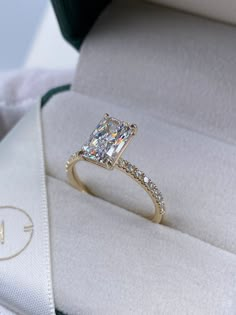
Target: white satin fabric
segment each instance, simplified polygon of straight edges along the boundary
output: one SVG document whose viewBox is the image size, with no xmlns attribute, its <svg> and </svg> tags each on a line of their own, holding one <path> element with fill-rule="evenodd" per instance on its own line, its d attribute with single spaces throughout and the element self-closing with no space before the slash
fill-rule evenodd
<svg viewBox="0 0 236 315">
<path fill-rule="evenodd" d="M 53 295 L 51 273 L 50 248 L 49 234 L 48 213 L 43 151 L 40 116 L 40 105 L 38 101 L 28 114 L 16 126 L 0 144 L 0 206 L 13 206 L 24 210 L 29 214 L 33 221 L 34 225 L 34 232 L 32 240 L 28 247 L 20 254 L 14 258 L 4 261 L 0 261 L 0 305 L 7 308 L 0 308 L 0 315 L 11 314 L 11 312 L 21 315 L 51 315 L 55 314 L 54 300 Z M 16 243 L 20 241 L 17 238 L 13 241 Z"/>
</svg>

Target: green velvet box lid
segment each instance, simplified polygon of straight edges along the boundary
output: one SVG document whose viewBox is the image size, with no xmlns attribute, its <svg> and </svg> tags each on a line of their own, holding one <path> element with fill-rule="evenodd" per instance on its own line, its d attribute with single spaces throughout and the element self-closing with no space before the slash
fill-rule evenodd
<svg viewBox="0 0 236 315">
<path fill-rule="evenodd" d="M 111 0 L 51 0 L 62 34 L 65 39 L 73 46 L 78 50 L 79 50 L 81 44 L 86 35 L 89 31 L 96 19 L 102 11 Z"/>
</svg>

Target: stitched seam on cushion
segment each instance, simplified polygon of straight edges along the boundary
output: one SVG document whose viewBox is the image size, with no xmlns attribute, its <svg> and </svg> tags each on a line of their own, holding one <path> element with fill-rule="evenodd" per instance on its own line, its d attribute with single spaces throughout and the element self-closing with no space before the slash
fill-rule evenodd
<svg viewBox="0 0 236 315">
<path fill-rule="evenodd" d="M 41 120 L 41 112 L 40 108 L 42 103 L 40 101 L 38 105 L 37 120 L 37 129 L 39 133 L 40 144 L 40 150 L 41 154 L 40 159 L 40 174 L 41 188 L 40 186 L 41 194 L 41 209 L 43 217 L 43 236 L 44 256 L 44 260 L 46 272 L 47 282 L 47 293 L 49 304 L 49 310 L 51 315 L 55 315 L 55 310 L 53 290 L 52 277 L 51 253 L 50 235 L 49 226 L 48 200 L 46 181 L 45 162 L 45 158 L 43 140 L 43 134 Z"/>
</svg>

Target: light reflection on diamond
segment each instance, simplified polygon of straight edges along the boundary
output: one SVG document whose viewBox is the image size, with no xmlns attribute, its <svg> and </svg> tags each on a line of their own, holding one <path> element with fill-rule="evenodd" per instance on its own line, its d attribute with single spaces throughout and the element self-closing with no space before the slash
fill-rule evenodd
<svg viewBox="0 0 236 315">
<path fill-rule="evenodd" d="M 125 148 L 129 141 L 133 135 L 133 128 L 127 123 L 114 118 L 108 116 L 102 119 L 97 126 L 91 135 L 87 143 L 84 144 L 82 148 L 83 154 L 84 156 L 102 164 L 106 164 L 108 160 L 114 165 L 117 159 Z"/>
</svg>

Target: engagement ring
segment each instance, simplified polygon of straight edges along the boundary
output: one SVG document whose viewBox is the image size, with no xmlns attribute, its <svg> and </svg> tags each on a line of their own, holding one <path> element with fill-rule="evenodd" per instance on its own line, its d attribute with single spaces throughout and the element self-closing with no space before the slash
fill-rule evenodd
<svg viewBox="0 0 236 315">
<path fill-rule="evenodd" d="M 90 136 L 88 141 L 82 146 L 81 150 L 73 154 L 66 163 L 66 170 L 70 184 L 82 192 L 91 193 L 89 189 L 80 179 L 76 171 L 75 166 L 79 161 L 86 161 L 97 165 L 109 170 L 119 169 L 128 175 L 140 185 L 147 193 L 153 202 L 154 206 L 154 214 L 150 215 L 143 214 L 143 216 L 155 222 L 160 223 L 165 212 L 165 204 L 161 193 L 153 181 L 134 165 L 121 157 L 122 154 L 130 142 L 137 132 L 137 126 L 117 119 L 105 114 L 104 116 Z"/>
</svg>

